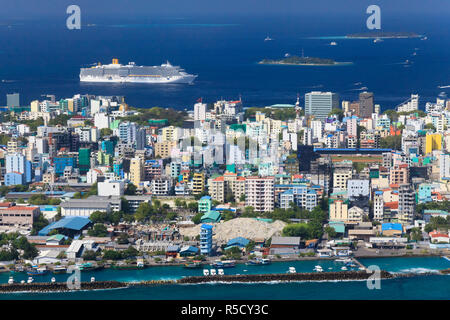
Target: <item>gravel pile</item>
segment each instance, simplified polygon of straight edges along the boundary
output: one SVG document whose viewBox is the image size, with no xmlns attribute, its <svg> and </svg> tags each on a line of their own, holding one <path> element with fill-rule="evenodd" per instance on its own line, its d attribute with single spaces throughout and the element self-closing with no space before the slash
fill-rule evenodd
<svg viewBox="0 0 450 320">
<path fill-rule="evenodd" d="M 267 239 L 275 235 L 281 235 L 281 231 L 286 225 L 286 223 L 278 220 L 271 223 L 256 220 L 252 218 L 237 218 L 228 221 L 212 224 L 214 226 L 213 231 L 213 240 L 219 243 L 223 242 L 224 243 L 236 237 L 243 237 L 250 240 L 261 239 Z M 199 236 L 201 224 L 196 226 L 187 228 L 180 228 L 181 235 L 191 237 Z"/>
</svg>

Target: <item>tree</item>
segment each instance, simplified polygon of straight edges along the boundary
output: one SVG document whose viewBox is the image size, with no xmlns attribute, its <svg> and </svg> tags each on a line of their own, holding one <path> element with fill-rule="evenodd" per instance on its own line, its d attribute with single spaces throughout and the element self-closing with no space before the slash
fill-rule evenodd
<svg viewBox="0 0 450 320">
<path fill-rule="evenodd" d="M 121 210 L 126 213 L 129 213 L 130 209 L 128 200 L 124 197 L 121 197 Z"/>
<path fill-rule="evenodd" d="M 387 148 L 396 150 L 400 150 L 401 149 L 402 141 L 401 135 L 394 135 L 392 136 L 388 136 L 380 140 L 380 147 L 383 148 Z"/>
<path fill-rule="evenodd" d="M 427 123 L 424 127 L 424 129 L 429 129 L 434 131 L 436 130 L 435 126 L 431 123 Z"/>
<path fill-rule="evenodd" d="M 198 210 L 198 202 L 189 202 L 188 205 L 188 209 L 194 212 L 197 212 Z"/>
<path fill-rule="evenodd" d="M 99 256 L 100 253 L 92 250 L 86 250 L 83 254 L 82 258 L 85 260 L 96 260 L 97 256 Z"/>
<path fill-rule="evenodd" d="M 195 215 L 192 219 L 192 220 L 195 224 L 199 224 L 201 222 L 201 218 L 203 215 L 203 213 L 199 213 Z"/>
<path fill-rule="evenodd" d="M 134 184 L 130 183 L 128 183 L 128 184 L 124 193 L 126 194 L 124 195 L 135 195 L 136 193 L 137 188 Z"/>
<path fill-rule="evenodd" d="M 144 202 L 140 204 L 134 216 L 137 221 L 142 222 L 148 219 L 151 215 L 153 211 L 153 209 L 151 205 L 148 203 Z"/>
<path fill-rule="evenodd" d="M 282 231 L 283 236 L 294 237 L 308 238 L 309 232 L 309 228 L 307 224 L 303 223 L 299 223 L 297 224 L 290 224 L 284 227 Z"/>
<path fill-rule="evenodd" d="M 122 259 L 122 254 L 120 252 L 113 250 L 105 250 L 103 253 L 103 259 L 108 260 L 118 260 Z"/>
<path fill-rule="evenodd" d="M 324 232 L 328 234 L 329 239 L 335 238 L 337 235 L 337 234 L 334 228 L 329 226 L 328 226 L 324 228 Z"/>
<path fill-rule="evenodd" d="M 239 201 L 242 202 L 244 202 L 246 199 L 246 197 L 244 193 L 240 195 L 242 196 L 239 197 Z"/>
<path fill-rule="evenodd" d="M 95 211 L 90 215 L 89 219 L 94 223 L 104 223 L 108 221 L 108 216 L 107 212 Z"/>
<path fill-rule="evenodd" d="M 101 129 L 100 130 L 100 137 L 102 138 L 106 136 L 109 136 L 113 134 L 113 131 L 109 128 L 103 128 Z"/>
<path fill-rule="evenodd" d="M 421 241 L 422 239 L 422 233 L 420 229 L 421 228 L 412 228 L 410 232 L 410 239 L 414 241 Z"/>
<path fill-rule="evenodd" d="M 126 233 L 121 233 L 117 239 L 116 240 L 118 244 L 127 244 L 129 243 L 128 236 Z"/>
<path fill-rule="evenodd" d="M 96 237 L 105 237 L 109 234 L 105 225 L 100 223 L 97 223 L 89 230 L 88 231 L 89 236 Z"/>
<path fill-rule="evenodd" d="M 33 235 L 37 235 L 38 231 L 42 230 L 45 227 L 49 224 L 49 221 L 46 219 L 45 218 L 43 214 L 40 214 L 37 219 L 33 222 L 33 227 L 31 233 Z"/>
<path fill-rule="evenodd" d="M 122 252 L 122 258 L 125 259 L 126 259 L 138 256 L 139 255 L 139 251 L 133 247 L 131 246 L 130 245 L 127 249 Z"/>
</svg>

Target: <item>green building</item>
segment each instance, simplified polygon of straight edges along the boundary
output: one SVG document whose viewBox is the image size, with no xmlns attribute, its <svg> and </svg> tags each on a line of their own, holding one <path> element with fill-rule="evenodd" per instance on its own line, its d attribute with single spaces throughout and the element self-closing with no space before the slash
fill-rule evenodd
<svg viewBox="0 0 450 320">
<path fill-rule="evenodd" d="M 210 211 L 204 214 L 201 218 L 201 223 L 216 223 L 220 221 L 221 220 L 221 216 L 220 212 L 212 210 L 210 210 Z"/>
<path fill-rule="evenodd" d="M 198 202 L 198 212 L 203 212 L 201 213 L 209 212 L 211 209 L 212 205 L 212 201 L 210 196 L 203 196 Z"/>
<path fill-rule="evenodd" d="M 88 172 L 90 168 L 90 156 L 91 150 L 88 148 L 80 148 L 79 151 L 78 162 L 78 166 L 81 174 L 84 174 Z"/>
</svg>

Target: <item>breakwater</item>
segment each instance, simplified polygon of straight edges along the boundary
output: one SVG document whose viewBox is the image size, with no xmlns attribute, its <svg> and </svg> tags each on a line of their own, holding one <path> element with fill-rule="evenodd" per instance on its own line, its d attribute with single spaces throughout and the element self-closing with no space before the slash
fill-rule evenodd
<svg viewBox="0 0 450 320">
<path fill-rule="evenodd" d="M 363 271 L 345 271 L 340 272 L 327 272 L 305 273 L 266 274 L 231 275 L 211 276 L 199 276 L 187 277 L 177 280 L 176 283 L 183 284 L 189 284 L 213 282 L 259 282 L 282 281 L 330 281 L 335 280 L 339 281 L 362 280 L 368 279 L 373 274 Z M 380 275 L 382 279 L 394 278 L 394 275 L 386 271 L 381 271 Z"/>
<path fill-rule="evenodd" d="M 24 283 L 2 284 L 0 286 L 0 293 L 25 292 L 51 292 L 60 291 L 89 290 L 110 289 L 123 288 L 127 287 L 127 283 L 116 281 L 100 281 L 96 282 L 80 282 L 80 289 L 69 289 L 65 282 L 47 283 Z"/>
</svg>

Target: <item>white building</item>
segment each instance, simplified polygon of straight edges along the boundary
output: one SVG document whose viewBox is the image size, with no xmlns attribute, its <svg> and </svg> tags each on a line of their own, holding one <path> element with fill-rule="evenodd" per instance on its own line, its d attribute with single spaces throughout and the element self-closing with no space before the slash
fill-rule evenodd
<svg viewBox="0 0 450 320">
<path fill-rule="evenodd" d="M 119 180 L 113 181 L 109 180 L 102 182 L 98 182 L 97 187 L 98 185 L 98 195 L 101 196 L 120 196 L 124 195 L 125 185 L 124 181 L 123 180 Z"/>
</svg>

